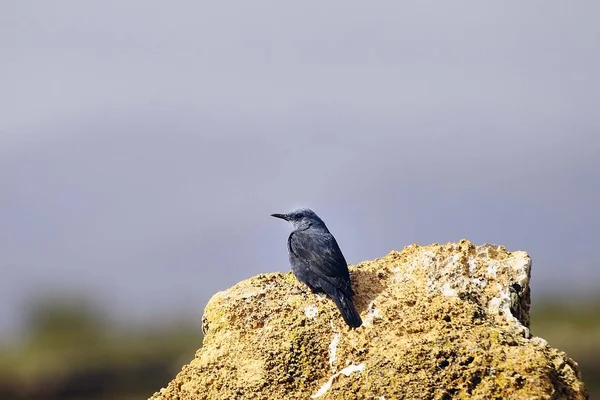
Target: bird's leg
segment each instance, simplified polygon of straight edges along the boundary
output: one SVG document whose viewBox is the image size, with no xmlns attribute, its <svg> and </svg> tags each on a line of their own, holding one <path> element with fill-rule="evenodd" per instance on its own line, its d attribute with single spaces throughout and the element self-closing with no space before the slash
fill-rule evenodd
<svg viewBox="0 0 600 400">
<path fill-rule="evenodd" d="M 327 298 L 326 297 L 325 292 L 321 289 L 322 288 L 309 286 L 310 289 L 313 294 L 315 294 L 316 300 L 318 301 L 322 301 Z"/>
<path fill-rule="evenodd" d="M 307 290 L 307 286 L 302 283 L 300 283 L 294 285 L 294 289 L 292 290 L 292 294 L 300 294 L 304 295 L 309 294 L 309 291 Z"/>
</svg>

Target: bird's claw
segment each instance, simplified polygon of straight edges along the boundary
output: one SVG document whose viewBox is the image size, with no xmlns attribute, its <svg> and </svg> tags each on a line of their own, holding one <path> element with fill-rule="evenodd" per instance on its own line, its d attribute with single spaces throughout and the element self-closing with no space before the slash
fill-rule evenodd
<svg viewBox="0 0 600 400">
<path fill-rule="evenodd" d="M 307 293 L 306 289 L 300 286 L 294 286 L 291 293 L 293 294 L 300 295 L 306 295 Z"/>
</svg>

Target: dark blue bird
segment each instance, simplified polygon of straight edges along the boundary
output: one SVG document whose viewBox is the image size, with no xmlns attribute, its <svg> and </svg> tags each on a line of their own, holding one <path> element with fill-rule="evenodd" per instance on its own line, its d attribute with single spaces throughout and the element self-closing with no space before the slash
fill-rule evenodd
<svg viewBox="0 0 600 400">
<path fill-rule="evenodd" d="M 273 217 L 280 218 L 290 222 L 294 228 L 288 239 L 289 258 L 292 271 L 297 279 L 305 284 L 315 293 L 324 293 L 333 299 L 346 323 L 351 327 L 359 327 L 362 323 L 361 318 L 353 304 L 351 298 L 354 294 L 351 284 L 347 263 L 334 237 L 329 231 L 323 221 L 310 209 L 300 209 L 284 214 L 272 214 Z"/>
</svg>

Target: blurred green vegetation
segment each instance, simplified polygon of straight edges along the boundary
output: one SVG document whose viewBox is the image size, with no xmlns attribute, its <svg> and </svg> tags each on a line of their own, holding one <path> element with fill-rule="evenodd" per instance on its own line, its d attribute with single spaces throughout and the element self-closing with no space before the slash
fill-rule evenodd
<svg viewBox="0 0 600 400">
<path fill-rule="evenodd" d="M 600 398 L 600 297 L 592 299 L 578 299 L 570 301 L 551 299 L 546 299 L 532 303 L 531 316 L 531 330 L 534 335 L 544 338 L 551 346 L 563 351 L 579 364 L 583 380 L 586 384 L 591 399 Z"/>
<path fill-rule="evenodd" d="M 114 399 L 118 400 L 143 399 L 167 384 L 182 367 L 192 359 L 202 340 L 199 318 L 190 322 L 159 320 L 151 326 L 125 325 L 109 320 L 103 311 L 93 302 L 84 298 L 62 297 L 51 297 L 32 301 L 27 308 L 27 324 L 23 335 L 0 346 L 0 398 L 5 400 L 18 399 Z M 532 333 L 547 340 L 550 345 L 564 351 L 578 362 L 592 398 L 600 398 L 600 298 L 592 300 L 571 303 L 552 301 L 538 301 L 532 305 L 531 326 Z"/>
<path fill-rule="evenodd" d="M 202 342 L 199 319 L 196 326 L 186 323 L 160 320 L 151 326 L 123 326 L 110 321 L 94 303 L 86 299 L 67 297 L 52 297 L 33 301 L 27 308 L 27 322 L 25 332 L 22 336 L 0 347 L 0 399 L 78 399 L 82 398 L 105 399 L 144 399 L 170 381 L 183 365 L 191 360 Z"/>
</svg>

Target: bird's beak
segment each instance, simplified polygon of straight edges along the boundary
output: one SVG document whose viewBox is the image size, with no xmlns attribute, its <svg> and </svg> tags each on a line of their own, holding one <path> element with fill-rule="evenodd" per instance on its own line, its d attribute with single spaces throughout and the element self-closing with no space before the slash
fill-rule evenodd
<svg viewBox="0 0 600 400">
<path fill-rule="evenodd" d="M 271 214 L 272 217 L 283 219 L 287 221 L 288 219 L 288 217 L 284 214 Z"/>
</svg>

